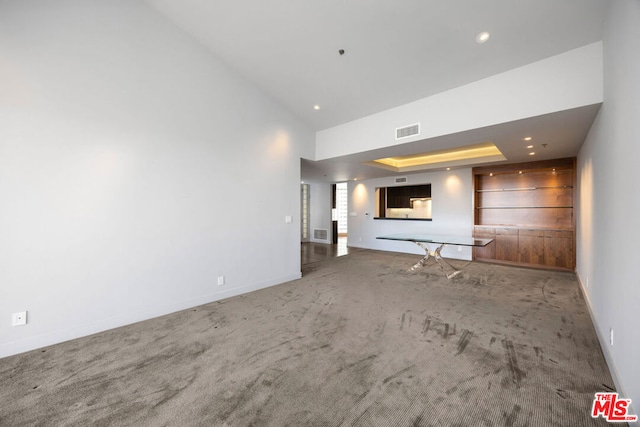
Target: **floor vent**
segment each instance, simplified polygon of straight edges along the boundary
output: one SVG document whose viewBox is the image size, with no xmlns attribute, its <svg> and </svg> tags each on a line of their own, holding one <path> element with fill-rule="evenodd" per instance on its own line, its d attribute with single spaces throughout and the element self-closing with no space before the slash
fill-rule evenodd
<svg viewBox="0 0 640 427">
<path fill-rule="evenodd" d="M 419 123 L 400 128 L 396 128 L 396 140 L 412 136 L 418 135 L 420 132 L 420 127 Z"/>
<path fill-rule="evenodd" d="M 326 229 L 314 229 L 313 232 L 314 239 L 319 240 L 327 240 L 328 238 L 328 230 Z"/>
</svg>

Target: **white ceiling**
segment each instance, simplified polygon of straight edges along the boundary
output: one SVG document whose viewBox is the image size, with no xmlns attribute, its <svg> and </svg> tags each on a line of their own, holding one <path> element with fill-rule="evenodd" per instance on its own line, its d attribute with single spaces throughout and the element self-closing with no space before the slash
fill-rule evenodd
<svg viewBox="0 0 640 427">
<path fill-rule="evenodd" d="M 363 164 L 374 159 L 448 149 L 455 146 L 465 146 L 484 141 L 492 141 L 509 161 L 506 163 L 514 163 L 563 158 L 576 156 L 601 105 L 597 104 L 536 117 L 468 131 L 351 155 L 319 161 L 302 160 L 303 179 L 316 181 L 341 182 L 355 179 L 360 180 L 386 176 L 404 176 L 425 171 L 403 172 L 393 172 Z M 525 149 L 527 144 L 522 140 L 522 136 L 529 134 L 533 128 L 537 139 L 534 145 L 535 157 L 529 156 L 530 149 Z M 501 162 L 472 162 L 477 165 L 497 164 Z M 433 169 L 444 169 L 444 167 L 436 165 Z"/>
<path fill-rule="evenodd" d="M 271 0 L 145 0 L 199 41 L 243 76 L 277 100 L 315 130 L 321 130 L 410 102 L 594 42 L 601 40 L 607 0 Z M 575 155 L 598 109 L 581 109 L 571 115 L 578 129 L 559 124 L 557 131 L 562 134 L 563 148 L 556 147 L 559 155 Z M 338 176 L 339 164 L 349 164 L 346 169 L 363 169 L 362 178 L 385 175 L 390 172 L 352 162 L 358 155 L 314 164 L 303 162 L 303 175 L 309 175 L 313 169 L 326 169 L 316 173 L 327 180 L 334 181 L 355 178 Z M 422 153 L 418 142 L 386 155 Z M 482 31 L 490 31 L 491 39 L 483 44 L 475 43 L 475 36 Z M 464 135 L 466 140 L 482 141 L 480 136 Z M 553 118 L 532 119 L 540 125 Z M 317 103 L 321 110 L 312 109 Z M 337 52 L 344 48 L 344 56 Z"/>
</svg>

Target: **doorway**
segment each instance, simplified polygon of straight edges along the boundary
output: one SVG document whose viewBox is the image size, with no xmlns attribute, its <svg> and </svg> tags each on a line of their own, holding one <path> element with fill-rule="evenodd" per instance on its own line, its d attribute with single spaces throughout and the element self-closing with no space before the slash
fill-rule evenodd
<svg viewBox="0 0 640 427">
<path fill-rule="evenodd" d="M 338 246 L 338 250 L 342 250 L 346 251 L 347 246 L 348 226 L 348 187 L 346 182 L 338 183 L 334 186 L 334 204 L 332 214 L 332 218 L 335 224 L 334 229 L 335 236 L 334 241 Z"/>
</svg>

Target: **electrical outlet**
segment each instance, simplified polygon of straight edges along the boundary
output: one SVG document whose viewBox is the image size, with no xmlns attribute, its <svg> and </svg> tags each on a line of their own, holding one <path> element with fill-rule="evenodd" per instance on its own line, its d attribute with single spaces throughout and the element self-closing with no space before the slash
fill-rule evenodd
<svg viewBox="0 0 640 427">
<path fill-rule="evenodd" d="M 223 276 L 218 276 L 217 281 L 218 286 L 221 286 L 225 284 L 225 277 Z"/>
<path fill-rule="evenodd" d="M 17 312 L 12 314 L 12 326 L 19 326 L 26 325 L 27 321 L 27 313 L 28 312 L 25 311 L 21 312 Z"/>
<path fill-rule="evenodd" d="M 610 328 L 610 345 L 613 346 L 614 332 L 612 328 Z"/>
</svg>

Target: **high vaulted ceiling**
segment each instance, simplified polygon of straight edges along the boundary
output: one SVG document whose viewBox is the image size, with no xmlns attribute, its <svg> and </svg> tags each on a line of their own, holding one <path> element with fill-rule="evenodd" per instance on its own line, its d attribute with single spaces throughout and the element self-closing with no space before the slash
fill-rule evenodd
<svg viewBox="0 0 640 427">
<path fill-rule="evenodd" d="M 320 1 L 306 0 L 145 0 L 191 35 L 247 79 L 270 95 L 316 130 L 332 127 L 469 83 L 601 40 L 607 0 L 324 0 Z M 485 44 L 476 43 L 476 34 L 489 31 L 492 37 Z M 576 133 L 584 136 L 591 122 Z M 575 140 L 571 149 L 562 151 L 576 155 Z M 592 110 L 585 117 L 595 117 Z"/>
</svg>

